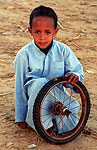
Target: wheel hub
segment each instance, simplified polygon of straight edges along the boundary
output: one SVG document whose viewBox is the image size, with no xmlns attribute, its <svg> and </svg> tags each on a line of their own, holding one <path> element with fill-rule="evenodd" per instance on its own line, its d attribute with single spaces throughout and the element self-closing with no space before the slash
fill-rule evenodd
<svg viewBox="0 0 97 150">
<path fill-rule="evenodd" d="M 66 115 L 67 117 L 68 119 L 71 112 L 66 106 L 62 106 L 64 105 L 60 102 L 57 102 L 53 105 L 52 110 L 54 115 Z"/>
</svg>

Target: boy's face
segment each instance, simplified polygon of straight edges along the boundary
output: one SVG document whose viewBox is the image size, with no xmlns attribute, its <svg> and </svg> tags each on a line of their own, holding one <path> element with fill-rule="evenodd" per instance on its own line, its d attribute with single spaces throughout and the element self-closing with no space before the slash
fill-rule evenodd
<svg viewBox="0 0 97 150">
<path fill-rule="evenodd" d="M 39 16 L 38 17 L 34 17 L 33 20 L 32 25 L 32 29 L 30 28 L 28 28 L 30 33 L 33 37 L 35 42 L 39 47 L 39 48 L 44 49 L 47 47 L 48 47 L 52 40 L 55 36 L 56 35 L 58 30 L 57 27 L 55 30 L 54 27 L 54 21 L 51 17 Z"/>
</svg>

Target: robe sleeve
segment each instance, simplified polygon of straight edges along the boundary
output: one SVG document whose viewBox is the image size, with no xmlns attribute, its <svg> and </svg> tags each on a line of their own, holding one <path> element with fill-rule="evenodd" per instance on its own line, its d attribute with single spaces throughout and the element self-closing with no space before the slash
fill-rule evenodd
<svg viewBox="0 0 97 150">
<path fill-rule="evenodd" d="M 14 67 L 15 75 L 15 121 L 18 122 L 23 122 L 27 119 L 26 118 L 28 107 L 28 101 L 27 103 L 28 99 L 26 93 L 26 91 L 24 87 L 24 86 L 26 79 L 25 74 L 26 76 L 27 68 L 27 62 L 22 55 L 18 54 L 20 55 L 17 55 L 17 56 L 13 63 Z"/>
<path fill-rule="evenodd" d="M 79 75 L 79 80 L 82 82 L 84 78 L 84 74 L 82 65 L 81 64 L 71 49 L 67 46 L 65 50 L 65 75 L 69 73 L 73 73 L 77 75 L 78 77 Z"/>
</svg>

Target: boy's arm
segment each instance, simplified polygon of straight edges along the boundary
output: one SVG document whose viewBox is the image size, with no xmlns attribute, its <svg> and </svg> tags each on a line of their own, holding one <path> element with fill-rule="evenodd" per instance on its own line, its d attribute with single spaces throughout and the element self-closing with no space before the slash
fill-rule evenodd
<svg viewBox="0 0 97 150">
<path fill-rule="evenodd" d="M 73 52 L 69 47 L 67 47 L 67 51 L 65 51 L 65 57 L 66 55 L 65 59 L 66 57 L 65 64 L 65 77 L 69 77 L 69 81 L 73 83 L 76 83 L 78 80 L 82 82 L 84 78 L 84 74 L 82 65 L 81 64 Z"/>
<path fill-rule="evenodd" d="M 27 70 L 27 66 L 26 62 L 22 56 L 20 54 L 20 57 L 19 55 L 17 59 L 16 57 L 16 59 L 13 64 L 14 64 L 15 78 L 15 121 L 18 122 L 23 122 L 21 123 L 25 122 L 28 108 L 28 104 L 27 100 L 28 101 L 26 93 L 24 86 L 25 80 L 26 80 L 25 75 Z"/>
</svg>

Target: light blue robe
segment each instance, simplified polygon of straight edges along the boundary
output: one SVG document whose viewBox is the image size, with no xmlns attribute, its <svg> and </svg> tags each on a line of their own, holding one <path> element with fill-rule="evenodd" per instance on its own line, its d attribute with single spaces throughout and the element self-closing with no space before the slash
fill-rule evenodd
<svg viewBox="0 0 97 150">
<path fill-rule="evenodd" d="M 14 64 L 15 78 L 15 116 L 16 122 L 22 122 L 26 121 L 33 129 L 35 129 L 33 121 L 33 117 L 32 115 L 34 102 L 37 95 L 37 94 L 43 86 L 46 83 L 53 78 L 56 77 L 65 75 L 69 73 L 73 73 L 79 76 L 79 80 L 83 82 L 84 76 L 83 70 L 82 66 L 79 61 L 74 54 L 70 48 L 64 44 L 61 43 L 57 41 L 53 40 L 53 44 L 46 56 L 36 45 L 35 46 L 34 40 L 32 41 L 21 49 L 16 56 L 16 57 L 13 63 Z"/>
</svg>

